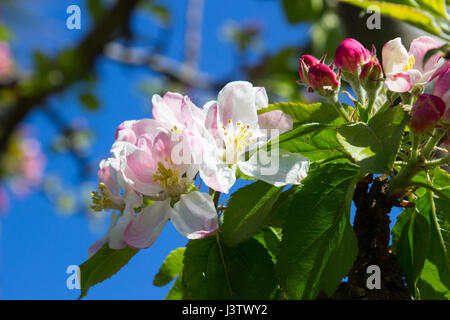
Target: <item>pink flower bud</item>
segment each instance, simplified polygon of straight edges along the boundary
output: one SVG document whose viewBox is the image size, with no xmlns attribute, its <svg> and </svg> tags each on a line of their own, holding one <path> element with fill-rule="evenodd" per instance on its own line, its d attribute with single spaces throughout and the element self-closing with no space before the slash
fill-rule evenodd
<svg viewBox="0 0 450 320">
<path fill-rule="evenodd" d="M 343 71 L 354 75 L 358 77 L 361 70 L 361 66 L 369 61 L 371 57 L 370 51 L 365 48 L 361 43 L 354 39 L 348 38 L 341 42 L 337 48 L 335 52 L 334 61 L 335 65 Z"/>
<path fill-rule="evenodd" d="M 381 79 L 383 75 L 381 66 L 377 60 L 371 60 L 363 66 L 361 71 L 360 78 L 361 83 L 364 88 L 369 91 L 369 90 L 373 90 L 377 88 L 383 83 L 379 80 Z"/>
<path fill-rule="evenodd" d="M 413 131 L 417 133 L 425 132 L 429 132 L 435 127 L 439 120 L 445 112 L 445 104 L 442 99 L 436 96 L 428 94 L 422 94 L 417 100 L 414 104 L 412 110 L 412 117 L 410 125 Z"/>
<path fill-rule="evenodd" d="M 319 63 L 319 60 L 313 56 L 309 55 L 303 55 L 299 60 L 299 75 L 301 80 L 304 84 L 308 85 L 308 72 L 310 67 L 314 65 Z"/>
<path fill-rule="evenodd" d="M 322 95 L 326 95 L 337 90 L 339 86 L 339 82 L 336 75 L 328 65 L 320 63 L 314 65 L 309 68 L 308 78 L 309 86 Z"/>
</svg>

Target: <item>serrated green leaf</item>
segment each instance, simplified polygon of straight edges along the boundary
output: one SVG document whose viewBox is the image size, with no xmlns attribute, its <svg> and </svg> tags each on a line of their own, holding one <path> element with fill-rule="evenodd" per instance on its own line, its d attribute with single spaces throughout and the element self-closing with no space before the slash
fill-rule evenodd
<svg viewBox="0 0 450 320">
<path fill-rule="evenodd" d="M 128 247 L 118 250 L 110 249 L 108 244 L 105 244 L 98 252 L 80 266 L 80 280 L 81 292 L 78 299 L 80 299 L 87 295 L 89 289 L 93 286 L 109 278 L 116 273 L 128 263 L 128 261 L 140 250 Z"/>
<path fill-rule="evenodd" d="M 228 246 L 232 246 L 237 244 L 250 238 L 261 229 L 264 225 L 265 220 L 273 205 L 280 195 L 283 189 L 260 181 L 254 183 L 241 188 L 233 194 L 232 194 L 224 215 L 223 232 L 224 239 Z"/>
<path fill-rule="evenodd" d="M 174 279 L 177 275 L 181 273 L 183 269 L 183 257 L 185 249 L 184 247 L 182 248 L 178 248 L 170 252 L 161 266 L 153 281 L 154 285 L 159 287 L 163 286 L 167 284 Z"/>
<path fill-rule="evenodd" d="M 341 126 L 337 129 L 337 136 L 340 143 L 360 166 L 371 173 L 384 173 L 388 172 L 392 169 L 396 155 L 400 146 L 403 131 L 408 119 L 405 111 L 399 107 L 387 109 L 386 111 L 377 113 L 367 124 L 359 122 L 346 124 Z"/>
<path fill-rule="evenodd" d="M 288 209 L 288 214 L 284 228 L 277 265 L 277 272 L 282 286 L 289 297 L 295 299 L 314 299 L 322 289 L 330 296 L 351 267 L 358 252 L 357 248 L 356 237 L 350 224 L 350 208 L 355 186 L 361 175 L 358 166 L 350 164 L 338 164 L 328 163 L 310 171 L 308 177 L 303 180 L 303 187 L 297 191 Z"/>
<path fill-rule="evenodd" d="M 201 239 L 191 240 L 188 244 L 185 253 L 184 262 L 183 281 L 185 289 L 189 292 L 189 299 L 268 299 L 275 288 L 276 282 L 274 276 L 274 265 L 266 249 L 257 240 L 253 239 L 241 243 L 234 247 L 228 247 L 223 244 L 219 247 L 214 236 Z"/>
</svg>

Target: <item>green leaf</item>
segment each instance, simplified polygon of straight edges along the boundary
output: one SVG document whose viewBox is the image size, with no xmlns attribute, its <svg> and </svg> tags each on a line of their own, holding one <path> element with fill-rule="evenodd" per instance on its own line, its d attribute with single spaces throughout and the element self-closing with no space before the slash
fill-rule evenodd
<svg viewBox="0 0 450 320">
<path fill-rule="evenodd" d="M 445 0 L 415 0 L 415 1 L 419 6 L 420 9 L 427 11 L 436 16 L 439 16 L 446 19 L 448 18 L 446 7 Z"/>
<path fill-rule="evenodd" d="M 354 0 L 339 0 L 339 1 L 357 6 L 364 8 L 368 8 L 370 6 L 378 6 L 381 14 L 385 15 L 390 17 L 410 24 L 418 28 L 438 36 L 443 36 L 443 34 L 432 15 L 418 8 L 413 7 L 408 5 L 383 1 L 376 1 Z"/>
<path fill-rule="evenodd" d="M 184 289 L 182 279 L 182 274 L 180 274 L 177 278 L 169 292 L 165 298 L 165 300 L 182 300 L 184 295 Z"/>
<path fill-rule="evenodd" d="M 413 296 L 417 299 L 417 281 L 422 271 L 428 252 L 430 240 L 430 227 L 427 220 L 424 216 L 417 214 L 415 208 L 408 208 L 399 215 L 396 223 L 392 231 L 392 237 L 393 251 L 403 271 L 403 275 L 410 291 Z"/>
<path fill-rule="evenodd" d="M 281 228 L 267 227 L 255 235 L 253 238 L 260 242 L 267 250 L 271 257 L 273 262 L 276 263 L 276 258 L 278 255 L 279 250 L 279 246 L 281 242 L 282 230 Z"/>
<path fill-rule="evenodd" d="M 439 272 L 435 265 L 428 260 L 426 260 L 423 268 L 422 273 L 418 281 L 419 293 L 420 299 L 429 300 L 450 300 L 450 291 L 441 281 L 439 276 Z"/>
<path fill-rule="evenodd" d="M 320 17 L 325 8 L 325 4 L 323 0 L 283 0 L 282 2 L 285 14 L 289 23 L 295 23 L 305 21 L 313 21 Z"/>
<path fill-rule="evenodd" d="M 99 101 L 93 94 L 89 93 L 86 93 L 81 95 L 80 94 L 79 99 L 80 103 L 85 107 L 85 109 L 92 111 L 98 110 L 100 106 L 100 102 Z"/>
<path fill-rule="evenodd" d="M 450 261 L 449 257 L 450 249 L 450 203 L 437 197 L 430 198 L 427 191 L 427 196 L 420 198 L 416 201 L 416 207 L 419 213 L 426 218 L 430 226 L 430 243 L 426 262 L 424 264 L 428 266 L 427 273 L 421 274 L 421 279 L 433 287 L 443 287 L 447 288 L 447 291 L 450 291 Z M 419 282 L 419 290 L 422 291 L 422 289 Z M 433 211 L 433 203 L 435 208 Z"/>
<path fill-rule="evenodd" d="M 254 239 L 243 242 L 234 247 L 228 247 L 223 244 L 219 247 L 215 237 L 207 237 L 202 239 L 194 240 L 189 241 L 185 252 L 184 261 L 183 281 L 185 288 L 189 293 L 189 299 L 268 299 L 275 288 L 276 282 L 274 275 L 274 265 L 269 254 L 261 243 Z"/>
<path fill-rule="evenodd" d="M 332 125 L 337 125 L 345 123 L 331 104 L 325 103 L 306 104 L 297 102 L 291 102 L 289 103 L 276 103 L 258 111 L 259 114 L 275 110 L 280 110 L 291 116 L 295 124 L 294 129 L 280 136 L 279 148 L 292 152 L 299 153 L 308 158 L 312 163 L 320 160 L 345 154 L 342 147 L 337 139 L 335 130 Z M 303 128 L 300 124 L 309 124 Z M 321 123 L 327 124 L 321 128 Z M 311 123 L 316 123 L 312 127 Z"/>
<path fill-rule="evenodd" d="M 177 275 L 181 273 L 183 269 L 183 257 L 185 249 L 184 247 L 182 248 L 178 248 L 170 252 L 161 266 L 153 281 L 154 285 L 159 287 L 163 286 L 167 284 L 174 279 Z"/>
<path fill-rule="evenodd" d="M 299 185 L 294 185 L 289 188 L 281 193 L 274 205 L 273 205 L 270 213 L 268 214 L 264 224 L 265 226 L 269 226 L 281 228 L 284 225 L 287 213 L 287 209 L 292 201 L 292 196 L 299 187 L 302 187 Z"/>
<path fill-rule="evenodd" d="M 344 149 L 339 142 L 336 135 L 336 130 L 333 128 L 327 128 L 320 131 L 313 132 L 279 144 L 279 148 L 288 151 L 301 154 L 309 159 L 311 163 L 333 157 L 343 156 L 346 154 Z"/>
<path fill-rule="evenodd" d="M 284 228 L 277 266 L 277 272 L 282 286 L 290 298 L 297 299 L 314 299 L 322 289 L 330 296 L 351 268 L 358 251 L 356 238 L 350 223 L 350 208 L 355 186 L 361 175 L 358 167 L 350 163 L 340 164 L 328 163 L 310 171 L 308 177 L 303 180 L 303 187 L 296 192 L 288 209 L 288 214 Z"/>
<path fill-rule="evenodd" d="M 80 266 L 80 280 L 81 292 L 78 299 L 80 299 L 87 295 L 89 288 L 109 278 L 116 273 L 128 263 L 128 261 L 140 250 L 128 247 L 118 250 L 110 249 L 108 244 L 105 244 L 98 252 Z"/>
<path fill-rule="evenodd" d="M 232 194 L 224 215 L 223 232 L 224 239 L 227 245 L 232 246 L 237 244 L 250 238 L 261 229 L 264 225 L 265 220 L 273 205 L 280 195 L 283 189 L 266 183 L 259 181 L 241 188 Z"/>
<path fill-rule="evenodd" d="M 363 168 L 372 173 L 383 173 L 388 172 L 392 169 L 395 158 L 400 146 L 403 131 L 408 119 L 405 111 L 399 107 L 387 109 L 386 111 L 377 113 L 367 124 L 359 122 L 342 125 L 337 130 L 337 137 L 341 144 L 351 155 L 356 162 Z"/>
<path fill-rule="evenodd" d="M 332 104 L 326 103 L 322 103 L 306 104 L 299 102 L 281 102 L 279 103 L 270 104 L 268 107 L 258 110 L 258 114 L 262 114 L 267 112 L 276 110 L 280 110 L 292 117 L 294 123 L 310 123 L 314 122 L 325 123 L 334 123 L 339 124 L 344 123 L 335 109 Z"/>
</svg>

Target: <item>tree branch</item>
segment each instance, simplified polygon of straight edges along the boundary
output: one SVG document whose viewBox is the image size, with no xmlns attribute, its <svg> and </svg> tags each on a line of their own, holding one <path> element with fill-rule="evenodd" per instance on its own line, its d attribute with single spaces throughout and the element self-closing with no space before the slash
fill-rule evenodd
<svg viewBox="0 0 450 320">
<path fill-rule="evenodd" d="M 123 28 L 127 25 L 131 15 L 139 0 L 119 0 L 103 17 L 90 33 L 84 38 L 78 46 L 62 53 L 57 58 L 52 61 L 52 65 L 56 66 L 55 70 L 60 76 L 61 81 L 44 85 L 40 85 L 41 80 L 38 75 L 35 75 L 28 84 L 31 88 L 30 92 L 24 94 L 12 105 L 4 110 L 0 115 L 0 153 L 3 153 L 7 147 L 11 136 L 20 122 L 35 108 L 39 106 L 51 95 L 62 91 L 75 83 L 84 79 L 88 74 L 95 60 L 102 52 L 106 44 L 119 35 Z M 72 59 L 77 64 L 68 66 L 61 62 L 63 55 L 69 53 L 73 54 L 76 59 Z M 19 90 L 21 84 L 16 84 Z"/>
</svg>

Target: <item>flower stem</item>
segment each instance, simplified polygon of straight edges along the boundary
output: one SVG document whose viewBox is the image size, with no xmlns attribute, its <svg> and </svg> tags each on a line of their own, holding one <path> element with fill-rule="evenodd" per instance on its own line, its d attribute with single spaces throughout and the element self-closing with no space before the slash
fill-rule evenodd
<svg viewBox="0 0 450 320">
<path fill-rule="evenodd" d="M 341 103 L 339 102 L 337 94 L 332 96 L 329 99 L 330 103 L 335 107 L 335 109 L 338 113 L 344 120 L 346 123 L 350 122 L 350 119 L 347 113 Z"/>
<path fill-rule="evenodd" d="M 437 128 L 433 131 L 433 135 L 432 136 L 425 145 L 422 151 L 424 157 L 427 158 L 428 158 L 433 151 L 436 145 L 445 133 L 445 130 L 438 128 Z"/>
</svg>

